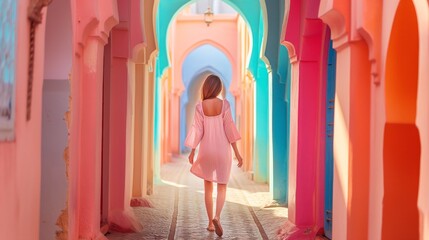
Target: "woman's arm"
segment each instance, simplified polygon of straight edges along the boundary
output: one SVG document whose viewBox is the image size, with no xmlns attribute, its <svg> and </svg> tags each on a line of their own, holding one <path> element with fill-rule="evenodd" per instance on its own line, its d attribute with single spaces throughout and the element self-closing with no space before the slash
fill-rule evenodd
<svg viewBox="0 0 429 240">
<path fill-rule="evenodd" d="M 232 146 L 235 154 L 236 159 L 237 157 L 238 162 L 237 166 L 240 167 L 242 166 L 243 162 L 242 158 L 237 147 L 236 142 L 231 143 Z"/>
</svg>

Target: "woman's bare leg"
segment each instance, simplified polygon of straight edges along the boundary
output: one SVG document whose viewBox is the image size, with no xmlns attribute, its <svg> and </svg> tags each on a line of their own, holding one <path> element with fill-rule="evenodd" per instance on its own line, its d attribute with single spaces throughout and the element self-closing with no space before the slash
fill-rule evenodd
<svg viewBox="0 0 429 240">
<path fill-rule="evenodd" d="M 206 211 L 207 211 L 209 225 L 208 226 L 209 229 L 213 229 L 214 227 L 212 222 L 213 216 L 213 200 L 212 196 L 213 188 L 213 183 L 205 180 L 204 182 L 205 198 Z"/>
<path fill-rule="evenodd" d="M 221 212 L 225 202 L 226 196 L 226 184 L 219 184 L 218 182 L 217 187 L 217 194 L 216 207 L 216 211 L 215 218 L 219 220 L 220 218 Z"/>
</svg>

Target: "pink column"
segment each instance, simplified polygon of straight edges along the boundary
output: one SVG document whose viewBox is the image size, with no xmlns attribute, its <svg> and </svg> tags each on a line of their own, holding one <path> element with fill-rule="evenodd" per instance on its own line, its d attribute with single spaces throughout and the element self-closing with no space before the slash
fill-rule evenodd
<svg viewBox="0 0 429 240">
<path fill-rule="evenodd" d="M 325 136 L 325 113 L 327 53 L 330 35 L 327 27 L 317 16 L 318 2 L 312 3 L 306 3 L 297 2 L 291 3 L 286 34 L 287 45 L 292 64 L 291 95 L 291 123 L 289 166 L 289 219 L 282 232 L 283 237 L 292 239 L 305 237 L 312 238 L 323 228 L 324 206 Z"/>
<path fill-rule="evenodd" d="M 179 143 L 180 137 L 179 139 L 180 133 L 180 96 L 182 91 L 177 90 L 172 92 L 174 93 L 170 93 L 170 113 L 169 117 L 170 127 L 170 150 L 172 154 L 180 154 L 180 141 Z"/>
<path fill-rule="evenodd" d="M 90 37 L 87 41 L 83 55 L 83 59 L 93 59 L 91 62 L 84 61 L 84 66 L 81 73 L 82 74 L 81 97 L 82 104 L 80 120 L 81 126 L 79 133 L 80 137 L 80 163 L 78 169 L 79 193 L 78 197 L 79 205 L 79 213 L 78 217 L 79 225 L 79 237 L 86 239 L 97 238 L 100 234 L 100 215 L 99 211 L 100 207 L 101 183 L 101 126 L 102 118 L 101 114 L 102 98 L 102 68 L 105 39 L 101 39 L 97 37 Z M 92 71 L 96 69 L 99 71 Z"/>
<path fill-rule="evenodd" d="M 104 235 L 100 231 L 101 171 L 102 105 L 103 62 L 104 46 L 107 42 L 107 36 L 113 26 L 117 24 L 117 19 L 116 1 L 109 4 L 94 4 L 94 2 L 81 0 L 72 3 L 73 33 L 73 46 L 74 50 L 73 69 L 71 84 L 71 95 L 72 100 L 71 107 L 70 141 L 69 190 L 69 239 L 105 239 Z"/>
<path fill-rule="evenodd" d="M 109 83 L 104 83 L 110 85 L 109 118 L 109 139 L 108 143 L 109 155 L 108 165 L 109 165 L 108 215 L 109 223 L 110 227 L 120 231 L 140 231 L 142 227 L 133 212 L 130 206 L 131 194 L 131 176 L 132 160 L 126 158 L 127 101 L 128 73 L 128 60 L 131 55 L 132 44 L 142 41 L 140 19 L 134 16 L 139 16 L 140 0 L 129 0 L 127 1 L 120 1 L 118 7 L 120 23 L 112 29 L 110 43 L 107 48 L 110 59 L 105 61 L 111 64 L 105 66 L 108 70 L 110 77 Z M 133 39 L 131 32 L 140 32 L 140 38 L 137 33 Z"/>
<path fill-rule="evenodd" d="M 311 227 L 315 234 L 323 225 L 324 195 L 324 167 L 325 123 L 326 71 L 327 49 L 329 41 L 329 34 L 327 34 L 326 27 L 321 20 L 307 20 L 306 25 L 308 32 L 304 33 L 303 47 L 311 53 L 307 56 L 303 54 L 299 64 L 298 97 L 290 101 L 298 101 L 298 116 L 296 157 L 290 159 L 295 162 L 295 180 L 296 187 L 294 195 L 288 195 L 295 198 L 294 205 L 289 205 L 289 208 L 295 208 L 295 219 L 291 219 L 298 227 L 302 226 Z"/>
</svg>

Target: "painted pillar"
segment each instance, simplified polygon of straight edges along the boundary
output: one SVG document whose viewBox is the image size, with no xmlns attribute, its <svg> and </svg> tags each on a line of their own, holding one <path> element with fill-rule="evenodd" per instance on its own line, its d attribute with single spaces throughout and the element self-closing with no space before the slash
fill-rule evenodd
<svg viewBox="0 0 429 240">
<path fill-rule="evenodd" d="M 180 100 L 180 96 L 182 91 L 174 88 L 170 90 L 172 90 L 173 91 L 169 93 L 169 100 L 170 98 L 169 105 L 170 110 L 169 113 L 169 121 L 170 135 L 169 139 L 170 143 L 169 149 L 170 147 L 171 154 L 176 155 L 180 154 Z M 167 83 L 171 80 L 166 79 Z M 171 73 L 169 77 L 172 77 Z M 174 82 L 174 80 L 171 81 Z"/>
<path fill-rule="evenodd" d="M 170 103 L 169 98 L 171 90 L 170 91 L 171 85 L 171 79 L 167 78 L 162 80 L 162 108 L 161 106 L 163 116 L 160 130 L 161 132 L 161 141 L 162 145 L 161 152 L 161 164 L 167 163 L 171 161 L 171 154 L 170 145 L 168 139 L 171 137 L 170 132 L 169 120 L 171 119 L 169 115 L 170 111 Z"/>
<path fill-rule="evenodd" d="M 369 159 L 370 125 L 370 85 L 371 81 L 370 68 L 370 64 L 368 60 L 368 49 L 366 43 L 362 41 L 353 41 L 340 46 L 333 44 L 337 51 L 337 63 L 335 108 L 334 125 L 334 163 L 333 170 L 334 174 L 333 183 L 333 198 L 332 221 L 333 227 L 332 239 L 342 238 L 349 239 L 359 239 L 366 238 L 368 231 L 368 215 L 369 195 Z"/>
<path fill-rule="evenodd" d="M 254 62 L 256 69 L 250 65 L 251 72 L 256 76 L 255 81 L 255 129 L 253 161 L 253 179 L 257 182 L 270 182 L 270 174 L 272 174 L 272 148 L 272 138 L 271 140 L 272 124 L 271 120 L 272 118 L 272 101 L 271 97 L 272 91 L 272 84 L 271 67 L 265 57 L 263 57 Z M 259 33 L 257 37 L 253 36 L 253 43 L 257 42 L 259 44 L 253 44 L 253 46 L 261 44 L 262 45 L 266 42 L 267 34 L 266 36 L 267 29 L 266 10 L 265 2 L 261 2 L 261 7 L 258 18 L 254 17 L 254 22 L 257 18 L 258 24 L 252 29 L 254 30 L 258 29 Z M 254 54 L 254 50 L 252 50 L 252 55 Z"/>
<path fill-rule="evenodd" d="M 313 236 L 323 227 L 324 195 L 324 169 L 325 121 L 326 75 L 327 53 L 329 42 L 329 32 L 326 25 L 319 19 L 314 17 L 314 11 L 318 4 L 306 4 L 296 3 L 291 6 L 286 35 L 287 44 L 292 65 L 291 100 L 291 112 L 289 166 L 289 193 L 288 197 L 289 215 L 289 225 L 293 226 L 299 230 L 285 233 L 288 237 Z"/>
<path fill-rule="evenodd" d="M 268 165 L 270 157 L 270 130 L 269 126 L 271 126 L 270 121 L 270 109 L 269 104 L 270 100 L 269 97 L 271 87 L 271 83 L 267 67 L 264 62 L 260 61 L 258 65 L 258 71 L 257 80 L 255 84 L 256 85 L 255 98 L 256 98 L 255 105 L 255 120 L 256 128 L 255 132 L 254 155 L 253 167 L 254 173 L 254 181 L 262 183 L 264 182 L 267 183 L 269 179 L 269 170 Z"/>
<path fill-rule="evenodd" d="M 147 64 L 145 74 L 146 72 L 145 79 L 146 79 L 144 89 L 145 87 L 145 107 L 145 116 L 147 116 L 147 123 L 145 131 L 148 134 L 143 137 L 147 138 L 146 142 L 147 150 L 148 151 L 144 152 L 145 156 L 144 162 L 147 162 L 144 166 L 147 170 L 147 194 L 149 195 L 153 194 L 154 181 L 161 178 L 156 176 L 155 165 L 160 166 L 160 163 L 154 161 L 155 151 L 155 145 L 153 139 L 154 134 L 155 136 L 156 127 L 160 128 L 155 125 L 155 95 L 155 79 L 153 70 L 149 70 L 149 66 Z M 152 62 L 153 56 L 148 62 Z"/>
<path fill-rule="evenodd" d="M 281 79 L 279 65 L 279 61 L 287 61 L 288 64 L 290 59 L 279 59 L 280 51 L 280 36 L 283 20 L 284 2 L 282 1 L 266 0 L 267 12 L 271 13 L 267 15 L 268 23 L 267 45 L 265 51 L 265 55 L 269 60 L 272 70 L 272 99 L 272 137 L 273 165 L 271 167 L 273 172 L 270 178 L 270 190 L 273 194 L 273 199 L 282 203 L 287 202 L 288 170 L 288 164 L 287 147 L 288 143 L 287 124 L 289 122 L 287 118 L 287 108 L 285 100 L 285 86 Z"/>
<path fill-rule="evenodd" d="M 154 91 L 150 89 L 151 80 L 148 72 L 146 65 L 143 74 L 145 81 L 143 81 L 143 90 L 142 88 L 143 100 L 142 104 L 143 110 L 142 133 L 142 161 L 141 165 L 142 169 L 143 188 L 143 196 L 149 194 L 148 190 L 149 188 L 148 184 L 149 178 L 149 172 L 148 165 L 152 158 L 150 158 L 152 149 L 151 148 L 151 137 L 154 135 L 151 135 L 150 122 L 153 116 L 149 110 L 150 104 L 151 92 Z"/>
<path fill-rule="evenodd" d="M 69 239 L 85 239 L 106 238 L 100 231 L 101 172 L 102 104 L 103 62 L 104 46 L 107 42 L 107 38 L 111 28 L 118 23 L 116 1 L 109 4 L 96 4 L 86 1 L 72 2 L 74 50 L 73 69 L 71 85 L 72 103 L 70 133 L 70 159 L 69 174 L 70 178 L 69 193 Z"/>
<path fill-rule="evenodd" d="M 252 171 L 253 163 L 253 153 L 254 131 L 254 86 L 255 84 L 254 79 L 250 72 L 246 72 L 245 81 L 243 82 L 241 98 L 243 99 L 242 109 L 242 116 L 241 121 L 240 128 L 242 139 L 241 141 L 243 146 L 243 157 L 245 160 L 243 166 L 244 171 L 248 172 Z"/>
<path fill-rule="evenodd" d="M 132 190 L 133 206 L 141 205 L 145 201 L 141 201 L 144 196 L 151 193 L 153 186 L 147 184 L 152 184 L 153 180 L 148 178 L 160 175 L 149 171 L 156 171 L 156 160 L 153 156 L 153 125 L 149 125 L 154 114 L 149 108 L 151 99 L 154 97 L 155 93 L 150 87 L 154 80 L 152 71 L 155 71 L 154 55 L 156 55 L 156 49 L 153 25 L 154 0 L 146 0 L 141 3 L 140 8 L 136 7 L 131 7 L 136 13 L 132 15 L 132 19 L 137 18 L 131 21 L 131 29 L 141 29 L 140 21 L 143 19 L 142 34 L 138 34 L 134 30 L 130 32 L 131 42 L 130 50 L 132 50 L 132 57 L 129 62 L 129 69 L 130 73 L 129 81 L 133 83 L 129 85 L 129 91 L 133 94 L 128 102 L 130 110 L 127 115 L 130 122 L 134 122 L 133 127 L 129 129 L 128 134 L 130 137 L 129 141 L 133 143 L 133 148 L 129 156 L 132 160 L 133 166 L 132 180 L 133 184 Z M 143 8 L 144 13 L 141 17 L 141 8 Z M 141 42 L 143 34 L 144 42 Z"/>
<path fill-rule="evenodd" d="M 250 57 L 249 48 L 250 50 L 250 29 L 242 18 L 238 18 L 238 24 L 239 40 L 242 44 L 239 45 L 239 53 L 238 57 L 239 61 L 238 70 L 242 79 L 240 88 L 241 92 L 240 96 L 241 102 L 241 117 L 238 122 L 242 139 L 240 143 L 242 147 L 241 151 L 245 160 L 242 167 L 245 172 L 252 172 L 253 170 L 254 123 L 254 114 L 255 88 L 254 90 L 255 80 L 253 75 L 247 67 L 247 61 Z"/>
<path fill-rule="evenodd" d="M 337 87 L 337 92 L 339 96 L 343 90 L 349 94 L 350 108 L 349 130 L 350 148 L 349 163 L 348 204 L 347 239 L 361 239 L 366 238 L 368 234 L 369 200 L 369 189 L 370 185 L 369 180 L 370 148 L 370 123 L 371 101 L 371 66 L 368 60 L 368 45 L 363 41 L 350 42 L 350 69 L 349 76 L 350 82 L 349 89 Z M 336 153 L 343 145 L 346 139 L 338 138 L 334 135 L 334 141 L 338 144 L 333 148 Z M 344 222 L 345 221 L 334 217 L 334 223 Z M 337 65 L 340 60 L 343 64 L 349 60 L 343 59 L 337 59 Z M 339 119 L 340 111 L 335 116 L 335 121 Z M 342 102 L 338 99 L 339 108 L 343 106 Z M 338 82 L 348 78 L 337 78 Z M 334 205 L 333 213 L 335 214 L 336 209 Z M 334 123 L 334 134 L 336 129 Z M 341 57 L 345 57 L 343 53 Z"/>
<path fill-rule="evenodd" d="M 147 166 L 148 176 L 147 183 L 148 181 L 148 189 L 147 194 L 152 194 L 154 182 L 160 181 L 160 159 L 158 154 L 157 156 L 157 150 L 159 150 L 155 137 L 158 132 L 156 122 L 156 111 L 158 110 L 156 107 L 156 80 L 157 82 L 156 74 L 158 67 L 156 63 L 156 59 L 158 54 L 158 50 L 155 37 L 156 35 L 154 26 L 156 26 L 154 13 L 158 13 L 158 4 L 156 0 L 145 0 L 143 3 L 143 8 L 148 10 L 143 15 L 144 31 L 143 33 L 146 47 L 145 58 L 145 81 L 148 81 L 149 86 L 147 99 L 149 100 L 149 106 L 147 114 L 149 115 L 149 125 L 148 134 L 144 135 L 148 140 L 150 150 L 147 156 L 149 162 Z"/>
<path fill-rule="evenodd" d="M 128 1 L 121 1 L 118 6 L 120 24 L 114 27 L 111 32 L 110 42 L 106 49 L 109 58 L 107 67 L 110 77 L 110 81 L 105 83 L 110 85 L 110 97 L 108 106 L 109 110 L 109 139 L 108 143 L 109 155 L 109 188 L 108 192 L 109 196 L 109 225 L 120 231 L 137 231 L 141 230 L 141 225 L 132 211 L 130 206 L 131 194 L 131 175 L 130 170 L 132 166 L 131 160 L 126 158 L 126 152 L 127 148 L 126 143 L 127 116 L 128 68 L 128 59 L 131 55 L 132 44 L 142 40 L 142 36 L 137 36 L 133 39 L 130 32 L 141 32 L 139 14 L 140 0 L 130 0 Z"/>
<path fill-rule="evenodd" d="M 376 215 L 370 214 L 370 180 L 370 162 L 374 162 L 374 155 L 370 151 L 370 147 L 377 148 L 372 142 L 378 133 L 371 133 L 370 123 L 376 107 L 370 104 L 375 102 L 371 95 L 371 83 L 378 81 L 378 77 L 380 28 L 381 5 L 380 1 L 364 1 L 354 4 L 347 1 L 335 1 L 331 6 L 326 1 L 322 1 L 319 13 L 322 19 L 331 27 L 332 33 L 333 46 L 337 52 L 337 65 L 334 131 L 333 208 L 332 216 L 333 228 L 332 238 L 363 239 L 367 239 L 369 228 L 377 226 L 372 221 L 378 221 Z M 353 19 L 349 12 L 355 12 Z M 354 27 L 353 31 L 348 28 Z"/>
<path fill-rule="evenodd" d="M 179 61 L 183 61 L 180 50 L 182 50 L 181 48 L 187 46 L 180 43 L 180 39 L 183 37 L 187 40 L 186 43 L 190 43 L 196 40 L 192 38 L 192 34 L 183 34 L 180 27 L 177 27 L 177 20 L 173 21 L 168 32 L 170 37 L 167 42 L 171 49 L 168 55 L 171 63 L 170 67 L 168 69 L 168 76 L 161 83 L 161 92 L 163 92 L 163 85 L 171 82 L 171 87 L 169 87 L 168 97 L 169 101 L 169 109 L 168 120 L 164 115 L 161 121 L 166 121 L 169 125 L 169 131 L 170 135 L 166 139 L 169 143 L 169 154 L 176 155 L 180 155 L 180 97 L 185 89 L 182 78 L 182 68 L 183 62 L 177 62 Z M 199 32 L 204 36 L 204 32 L 193 29 L 194 31 Z M 160 96 L 161 100 L 164 96 Z M 160 109 L 163 109 L 161 104 Z M 166 154 L 161 152 L 161 155 Z M 164 145 L 163 141 L 160 142 Z"/>
<path fill-rule="evenodd" d="M 108 213 L 109 225 L 125 226 L 117 219 L 122 215 L 125 208 L 124 200 L 125 194 L 124 190 L 125 184 L 125 171 L 126 167 L 125 154 L 126 105 L 127 81 L 122 80 L 127 78 L 127 72 L 126 65 L 127 59 L 122 50 L 127 47 L 127 40 L 126 31 L 117 31 L 117 26 L 112 29 L 111 34 L 110 43 L 106 45 L 106 51 L 110 52 L 104 56 L 110 58 L 105 62 L 108 63 L 105 67 L 109 75 L 109 81 L 104 81 L 103 85 L 109 85 L 108 90 L 108 94 L 109 98 L 108 103 L 103 101 L 103 106 L 109 108 L 108 113 L 109 121 L 103 121 L 103 125 L 109 129 L 108 138 L 108 144 L 104 145 L 109 151 L 108 158 L 102 161 L 108 161 L 108 169 L 109 187 L 108 191 L 109 205 Z"/>
<path fill-rule="evenodd" d="M 142 135 L 143 109 L 142 105 L 143 101 L 143 96 L 142 92 L 144 79 L 143 78 L 144 66 L 140 63 L 136 63 L 133 58 L 129 63 L 130 78 L 128 82 L 128 95 L 129 99 L 128 103 L 130 110 L 127 114 L 129 120 L 127 121 L 132 122 L 132 129 L 129 130 L 128 133 L 130 140 L 126 139 L 131 143 L 132 148 L 131 150 L 132 156 L 130 156 L 133 162 L 133 177 L 132 198 L 138 198 L 143 196 L 143 185 L 144 187 L 142 174 L 143 170 L 142 161 L 142 140 L 143 142 Z"/>
<path fill-rule="evenodd" d="M 323 226 L 324 172 L 324 139 L 325 135 L 324 126 L 325 120 L 324 116 L 325 102 L 326 77 L 325 72 L 327 56 L 326 56 L 328 41 L 326 27 L 320 20 L 306 20 L 305 24 L 308 30 L 303 37 L 303 45 L 313 49 L 310 55 L 303 54 L 299 64 L 299 68 L 298 99 L 292 98 L 291 101 L 298 101 L 298 108 L 297 125 L 290 127 L 297 127 L 297 147 L 296 158 L 289 161 L 296 161 L 296 187 L 294 204 L 289 204 L 289 208 L 295 208 L 295 219 L 292 219 L 297 226 L 312 226 L 313 231 L 317 231 Z"/>
<path fill-rule="evenodd" d="M 147 195 L 152 193 L 153 172 L 153 140 L 151 140 L 153 132 L 153 96 L 154 92 L 153 87 L 153 80 L 150 73 L 153 65 L 149 64 L 143 64 L 143 59 L 137 58 L 136 60 L 130 61 L 130 71 L 134 71 L 133 77 L 130 81 L 134 82 L 135 89 L 132 90 L 134 97 L 131 104 L 135 104 L 134 107 L 135 115 L 128 116 L 133 118 L 134 124 L 134 133 L 133 140 L 129 141 L 134 141 L 133 148 L 133 165 L 134 167 L 132 177 L 133 184 L 132 197 L 135 198 L 140 199 Z M 141 49 L 137 51 L 145 51 Z"/>
<path fill-rule="evenodd" d="M 96 36 L 88 38 L 82 55 L 82 59 L 91 59 L 92 61 L 82 63 L 83 67 L 81 74 L 83 82 L 81 90 L 80 102 L 83 102 L 80 114 L 81 124 L 79 134 L 81 137 L 79 146 L 81 153 L 80 163 L 78 168 L 79 194 L 76 199 L 78 200 L 78 210 L 79 214 L 77 219 L 78 225 L 79 238 L 88 239 L 100 237 L 100 216 L 99 212 L 100 206 L 101 184 L 101 125 L 102 119 L 101 115 L 102 97 L 102 61 L 104 49 L 104 45 L 107 39 L 103 39 Z M 79 152 L 71 152 L 71 155 L 74 155 Z M 91 71 L 96 68 L 99 71 Z"/>
<path fill-rule="evenodd" d="M 429 68 L 426 67 L 429 60 L 429 44 L 420 44 L 419 49 L 419 77 L 417 98 L 417 111 L 416 124 L 420 130 L 421 152 L 421 158 L 420 173 L 419 186 L 418 205 L 420 217 L 420 240 L 429 239 L 429 146 L 429 108 L 427 108 L 427 104 L 429 101 L 429 95 L 427 94 L 429 89 Z M 419 33 L 419 43 L 429 42 L 429 6 L 425 5 L 424 1 L 414 1 L 417 13 Z"/>
</svg>

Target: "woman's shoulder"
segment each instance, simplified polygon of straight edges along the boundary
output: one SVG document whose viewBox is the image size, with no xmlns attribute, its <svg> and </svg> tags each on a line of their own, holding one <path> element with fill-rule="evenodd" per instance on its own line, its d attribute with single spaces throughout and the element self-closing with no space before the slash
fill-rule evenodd
<svg viewBox="0 0 429 240">
<path fill-rule="evenodd" d="M 229 102 L 226 98 L 222 101 L 224 101 L 225 110 L 226 109 L 230 107 L 230 103 Z"/>
<path fill-rule="evenodd" d="M 195 109 L 200 112 L 202 111 L 202 101 L 198 101 L 195 106 Z"/>
</svg>

